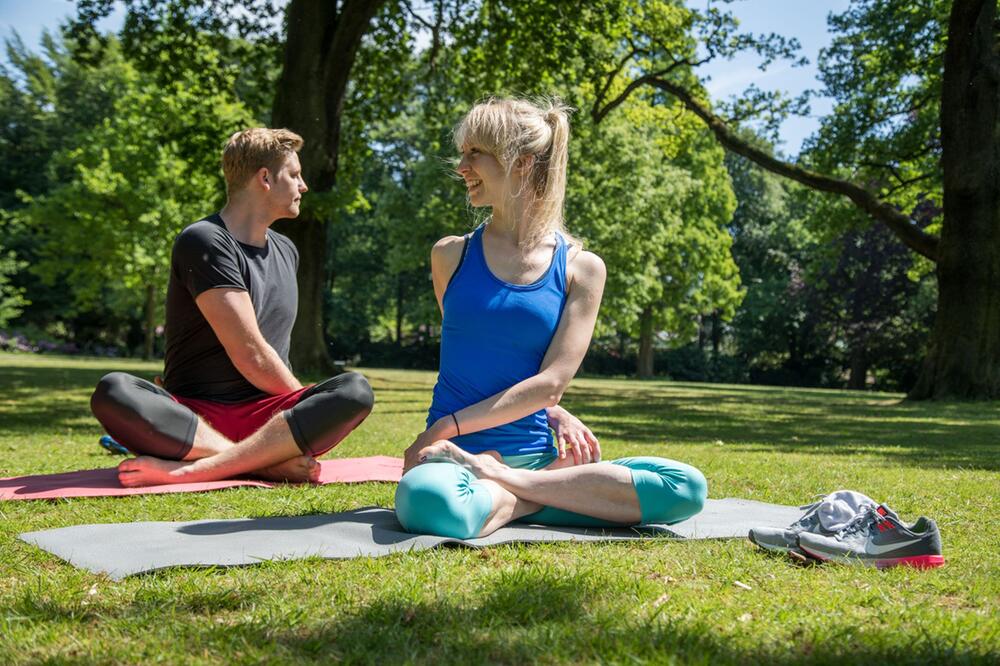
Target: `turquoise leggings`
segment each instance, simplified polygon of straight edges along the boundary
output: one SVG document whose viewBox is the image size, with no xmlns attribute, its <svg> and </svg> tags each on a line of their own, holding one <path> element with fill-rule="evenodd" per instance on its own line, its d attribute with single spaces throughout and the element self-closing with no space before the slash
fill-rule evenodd
<svg viewBox="0 0 1000 666">
<path fill-rule="evenodd" d="M 395 497 L 397 518 L 407 531 L 463 539 L 473 538 L 479 535 L 493 508 L 491 492 L 472 473 L 454 462 L 442 461 L 421 464 L 409 471 L 400 481 Z M 707 483 L 702 473 L 690 465 L 659 457 L 629 457 L 595 464 L 621 465 L 630 469 L 641 511 L 641 524 L 672 524 L 694 516 L 702 510 L 707 494 Z M 609 527 L 620 524 L 548 506 L 535 513 L 519 518 L 523 522 L 557 526 Z M 503 460 L 511 467 L 538 469 L 554 459 L 553 455 L 508 457 Z"/>
</svg>

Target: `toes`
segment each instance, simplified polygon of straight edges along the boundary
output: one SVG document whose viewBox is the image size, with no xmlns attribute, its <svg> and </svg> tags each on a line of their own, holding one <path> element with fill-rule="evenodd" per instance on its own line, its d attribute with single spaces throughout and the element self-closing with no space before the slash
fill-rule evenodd
<svg viewBox="0 0 1000 666">
<path fill-rule="evenodd" d="M 136 462 L 137 458 L 129 458 L 118 464 L 117 469 L 121 472 L 131 472 L 139 470 L 139 466 Z"/>
</svg>

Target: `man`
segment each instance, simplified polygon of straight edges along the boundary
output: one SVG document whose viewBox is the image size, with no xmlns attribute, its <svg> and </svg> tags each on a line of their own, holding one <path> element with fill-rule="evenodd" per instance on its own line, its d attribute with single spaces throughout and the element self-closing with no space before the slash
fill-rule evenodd
<svg viewBox="0 0 1000 666">
<path fill-rule="evenodd" d="M 369 383 L 358 373 L 345 373 L 305 389 L 292 373 L 288 360 L 290 336 L 297 309 L 297 250 L 289 239 L 269 228 L 277 219 L 297 217 L 302 195 L 307 191 L 297 154 L 303 139 L 290 131 L 258 128 L 235 133 L 224 148 L 222 162 L 229 200 L 221 211 L 195 223 L 179 233 L 173 248 L 166 307 L 166 349 L 163 387 L 124 373 L 114 372 L 101 379 L 91 401 L 92 411 L 110 435 L 140 456 L 119 464 L 119 479 L 124 487 L 215 480 L 248 473 L 273 480 L 316 481 L 320 470 L 315 458 L 337 445 L 370 413 L 374 400 Z"/>
</svg>

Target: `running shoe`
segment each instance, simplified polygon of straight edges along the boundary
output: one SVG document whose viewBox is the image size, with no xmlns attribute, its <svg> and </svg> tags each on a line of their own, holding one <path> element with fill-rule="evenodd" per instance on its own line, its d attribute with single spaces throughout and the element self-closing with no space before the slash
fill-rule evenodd
<svg viewBox="0 0 1000 666">
<path fill-rule="evenodd" d="M 748 536 L 750 541 L 762 548 L 774 552 L 793 553 L 803 556 L 807 554 L 799 548 L 799 534 L 804 533 L 812 533 L 832 536 L 845 527 L 867 506 L 876 506 L 876 502 L 863 494 L 848 490 L 840 490 L 829 494 L 818 501 L 799 508 L 806 512 L 801 518 L 787 528 L 760 527 L 750 529 Z"/>
<path fill-rule="evenodd" d="M 799 547 L 809 555 L 820 560 L 859 564 L 884 568 L 901 565 L 924 569 L 938 567 L 944 564 L 940 534 L 935 521 L 922 516 L 910 526 L 903 523 L 895 512 L 883 504 L 876 507 L 869 507 L 845 528 L 833 536 L 808 533 L 799 533 Z"/>
</svg>

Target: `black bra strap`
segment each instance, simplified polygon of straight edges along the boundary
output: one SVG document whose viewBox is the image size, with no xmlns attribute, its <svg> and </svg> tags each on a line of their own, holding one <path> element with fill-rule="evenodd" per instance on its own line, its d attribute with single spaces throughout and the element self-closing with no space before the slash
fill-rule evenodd
<svg viewBox="0 0 1000 666">
<path fill-rule="evenodd" d="M 466 257 L 468 250 L 470 239 L 470 234 L 466 234 L 464 237 L 464 242 L 461 256 L 458 264 L 452 274 L 446 287 L 450 285 L 453 280 L 458 273 Z"/>
</svg>

